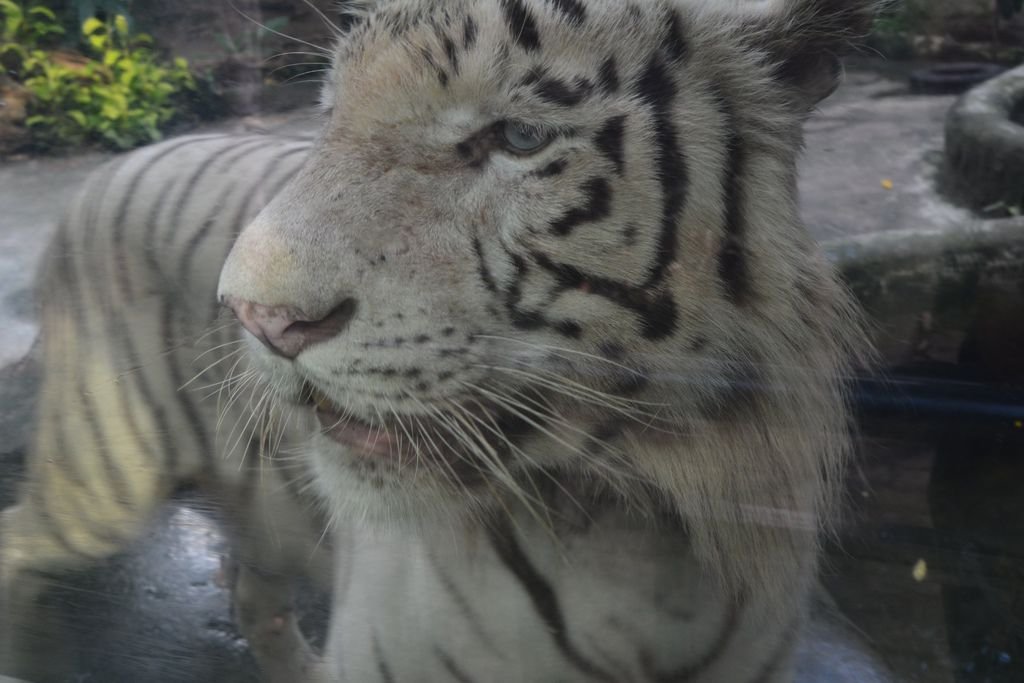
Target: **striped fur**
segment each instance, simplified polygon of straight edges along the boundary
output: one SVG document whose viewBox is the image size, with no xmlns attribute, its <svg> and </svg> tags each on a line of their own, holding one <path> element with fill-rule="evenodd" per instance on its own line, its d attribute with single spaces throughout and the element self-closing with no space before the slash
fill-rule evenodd
<svg viewBox="0 0 1024 683">
<path fill-rule="evenodd" d="M 247 334 L 245 360 L 261 377 L 225 419 L 267 425 L 267 405 L 290 416 L 269 434 L 302 453 L 306 479 L 323 500 L 336 547 L 334 616 L 325 654 L 315 665 L 301 641 L 263 658 L 271 679 L 330 681 L 786 681 L 815 576 L 820 536 L 828 528 L 849 439 L 843 378 L 861 339 L 852 306 L 800 224 L 794 178 L 802 124 L 814 104 L 836 87 L 839 53 L 871 20 L 870 1 L 782 0 L 748 3 L 592 0 L 384 0 L 359 4 L 339 39 L 323 98 L 325 126 L 299 171 L 300 145 L 272 140 L 172 141 L 128 158 L 93 181 L 55 247 L 75 268 L 50 270 L 43 310 L 46 357 L 67 359 L 47 370 L 42 422 L 67 426 L 40 433 L 25 498 L 6 526 L 60 546 L 42 515 L 59 490 L 78 491 L 99 510 L 133 510 L 159 499 L 181 478 L 213 478 L 236 490 L 245 483 L 199 455 L 231 448 L 210 435 L 214 412 L 168 390 L 200 368 L 189 360 L 232 339 L 233 327 L 193 341 L 214 323 L 213 292 L 240 312 L 260 310 L 291 321 L 302 352 L 272 353 Z M 91 554 L 107 553 L 132 534 L 120 512 L 66 528 Z M 62 430 L 91 435 L 92 449 L 65 467 L 47 466 Z M 5 539 L 5 576 L 46 565 L 44 550 L 10 552 Z M 100 402 L 68 399 L 79 391 L 108 391 L 101 378 L 130 377 Z M 82 308 L 61 313 L 85 277 L 96 279 Z M 294 175 L 250 223 L 246 218 L 294 171 Z"/>
<path fill-rule="evenodd" d="M 18 505 L 3 512 L 0 602 L 17 601 L 0 607 L 8 652 L 2 673 L 20 674 L 33 681 L 50 679 L 38 666 L 53 664 L 54 653 L 39 657 L 39 647 L 52 650 L 52 644 L 33 643 L 32 603 L 45 576 L 91 565 L 125 547 L 145 529 L 155 508 L 183 485 L 198 485 L 220 496 L 238 531 L 242 564 L 255 562 L 264 572 L 286 576 L 301 571 L 323 529 L 304 504 L 291 500 L 286 487 L 300 485 L 302 474 L 260 456 L 271 447 L 259 438 L 272 413 L 254 419 L 254 399 L 241 387 L 232 408 L 217 414 L 232 392 L 217 389 L 239 356 L 236 326 L 223 316 L 214 299 L 216 276 L 235 235 L 294 174 L 309 150 L 309 141 L 212 135 L 178 138 L 114 160 L 93 174 L 69 205 L 49 251 L 38 285 L 43 379 L 36 410 L 38 420 Z M 243 571 L 239 579 L 250 593 L 266 580 Z M 276 522 L 265 530 L 247 518 L 268 519 Z M 288 589 L 275 585 L 287 605 Z M 11 642 L 24 632 L 26 643 Z"/>
</svg>

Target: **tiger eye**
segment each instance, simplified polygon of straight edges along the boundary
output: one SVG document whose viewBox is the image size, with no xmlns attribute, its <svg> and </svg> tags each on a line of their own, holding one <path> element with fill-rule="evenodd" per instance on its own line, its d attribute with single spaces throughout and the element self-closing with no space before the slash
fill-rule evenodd
<svg viewBox="0 0 1024 683">
<path fill-rule="evenodd" d="M 539 129 L 519 122 L 507 121 L 501 124 L 499 133 L 504 146 L 507 150 L 520 154 L 530 154 L 541 150 L 551 142 L 552 136 L 545 133 Z"/>
</svg>

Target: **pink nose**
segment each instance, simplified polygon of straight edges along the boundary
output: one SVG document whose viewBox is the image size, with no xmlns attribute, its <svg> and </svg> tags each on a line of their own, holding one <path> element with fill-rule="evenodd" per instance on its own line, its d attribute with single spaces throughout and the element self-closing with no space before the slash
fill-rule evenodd
<svg viewBox="0 0 1024 683">
<path fill-rule="evenodd" d="M 345 329 L 355 312 L 356 304 L 354 299 L 348 298 L 321 319 L 311 319 L 295 308 L 283 305 L 267 306 L 227 295 L 221 302 L 230 308 L 244 327 L 273 352 L 286 358 L 293 359 L 308 348 L 333 338 Z"/>
</svg>

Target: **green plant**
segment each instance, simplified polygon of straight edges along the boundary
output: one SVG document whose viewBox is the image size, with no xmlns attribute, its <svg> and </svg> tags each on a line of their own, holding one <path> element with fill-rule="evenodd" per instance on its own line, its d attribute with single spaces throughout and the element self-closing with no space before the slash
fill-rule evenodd
<svg viewBox="0 0 1024 683">
<path fill-rule="evenodd" d="M 56 16 L 50 9 L 40 6 L 27 6 L 14 0 L 0 0 L 0 14 L 2 18 L 0 25 L 0 64 L 5 70 L 18 73 L 24 60 L 29 57 L 29 52 L 42 46 L 63 35 L 64 30 L 59 23 Z"/>
<path fill-rule="evenodd" d="M 22 80 L 33 96 L 26 121 L 37 144 L 50 148 L 98 142 L 120 149 L 128 148 L 161 139 L 161 129 L 177 115 L 179 95 L 196 87 L 186 61 L 180 57 L 167 66 L 160 64 L 150 48 L 152 40 L 144 34 L 131 35 L 126 18 L 121 14 L 106 22 L 92 17 L 83 23 L 82 34 L 92 58 L 80 64 L 70 63 L 42 50 L 32 50 L 23 63 Z"/>
</svg>

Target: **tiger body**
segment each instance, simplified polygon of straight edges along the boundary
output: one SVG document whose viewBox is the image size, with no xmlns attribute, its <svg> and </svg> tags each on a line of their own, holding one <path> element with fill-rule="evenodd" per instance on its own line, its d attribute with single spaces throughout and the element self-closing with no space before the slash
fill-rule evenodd
<svg viewBox="0 0 1024 683">
<path fill-rule="evenodd" d="M 309 140 L 252 136 L 209 135 L 178 138 L 113 160 L 91 175 L 69 203 L 44 262 L 37 285 L 42 376 L 26 473 L 18 504 L 4 511 L 0 531 L 0 612 L 9 616 L 0 623 L 7 650 L 0 673 L 20 675 L 31 681 L 61 679 L 68 665 L 38 633 L 50 627 L 32 622 L 34 598 L 62 571 L 87 568 L 125 548 L 149 527 L 156 509 L 182 486 L 197 486 L 214 496 L 227 512 L 244 562 L 255 562 L 272 575 L 293 576 L 307 571 L 322 575 L 324 558 L 314 556 L 324 527 L 310 503 L 296 494 L 302 472 L 262 456 L 270 446 L 258 438 L 271 413 L 261 414 L 251 395 L 227 390 L 224 384 L 239 356 L 238 331 L 216 303 L 214 295 L 221 263 L 238 232 L 299 168 L 309 149 Z M 282 606 L 288 603 L 287 581 L 274 580 Z M 248 574 L 249 592 L 268 588 L 267 582 Z"/>
<path fill-rule="evenodd" d="M 803 120 L 839 77 L 834 55 L 871 20 L 870 2 L 797 0 L 723 6 L 698 2 L 590 0 L 380 0 L 361 7 L 335 49 L 323 97 L 323 130 L 312 143 L 260 138 L 176 139 L 129 156 L 97 175 L 71 208 L 53 249 L 41 308 L 46 373 L 37 438 L 22 502 L 4 515 L 4 591 L 21 576 L 114 552 L 177 483 L 199 479 L 252 501 L 277 521 L 295 518 L 289 543 L 312 547 L 326 524 L 335 546 L 332 630 L 322 659 L 313 657 L 293 627 L 253 619 L 246 631 L 270 680 L 357 681 L 786 681 L 792 678 L 792 657 L 815 582 L 821 534 L 828 528 L 849 439 L 843 380 L 860 338 L 853 307 L 799 221 L 794 174 Z M 198 373 L 227 387 L 234 400 L 215 408 L 180 388 Z M 250 553 L 287 575 L 297 551 L 270 552 L 263 532 Z M 305 490 L 316 491 L 324 519 L 303 523 Z M 217 300 L 233 309 L 247 332 L 217 319 Z M 253 464 L 269 469 L 273 485 L 254 491 Z"/>
</svg>

